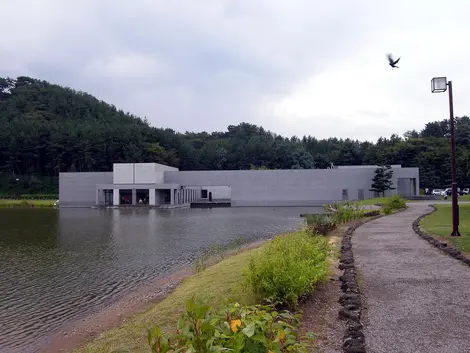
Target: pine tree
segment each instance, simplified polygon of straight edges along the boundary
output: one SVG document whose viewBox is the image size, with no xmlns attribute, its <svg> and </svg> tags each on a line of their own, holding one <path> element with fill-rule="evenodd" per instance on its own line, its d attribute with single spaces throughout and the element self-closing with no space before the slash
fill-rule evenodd
<svg viewBox="0 0 470 353">
<path fill-rule="evenodd" d="M 392 185 L 392 181 L 393 171 L 390 165 L 385 166 L 379 166 L 375 171 L 375 175 L 372 181 L 372 185 L 370 190 L 383 196 L 385 196 L 385 191 L 392 190 L 396 189 Z"/>
</svg>

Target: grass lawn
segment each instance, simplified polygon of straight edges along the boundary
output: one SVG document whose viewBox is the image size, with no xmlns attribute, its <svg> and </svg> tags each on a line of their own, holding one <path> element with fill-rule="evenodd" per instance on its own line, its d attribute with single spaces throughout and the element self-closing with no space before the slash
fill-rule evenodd
<svg viewBox="0 0 470 353">
<path fill-rule="evenodd" d="M 462 251 L 470 255 L 470 204 L 463 204 L 459 205 L 460 214 L 459 215 L 460 222 L 459 223 L 459 229 L 462 236 L 458 238 L 448 237 L 452 230 L 452 208 L 450 204 L 446 204 L 442 205 L 437 205 L 437 211 L 426 217 L 421 222 L 421 227 L 426 230 L 429 234 L 438 236 L 449 241 Z"/>
<path fill-rule="evenodd" d="M 458 198 L 459 201 L 470 201 L 470 195 L 463 195 Z M 448 196 L 448 197 L 447 201 L 451 202 L 452 198 L 452 196 Z M 444 201 L 444 197 L 441 197 L 441 200 Z"/>
<path fill-rule="evenodd" d="M 359 201 L 358 200 L 359 205 L 374 205 L 378 203 L 382 203 L 386 202 L 391 198 L 389 197 L 378 197 L 376 198 L 367 199 Z"/>
<path fill-rule="evenodd" d="M 470 201 L 470 195 L 464 195 L 460 196 L 458 200 L 461 201 Z M 451 201 L 451 196 L 450 199 Z"/>
<path fill-rule="evenodd" d="M 124 325 L 106 332 L 101 336 L 73 352 L 82 353 L 122 351 L 131 352 L 149 352 L 146 329 L 157 324 L 165 331 L 171 331 L 176 327 L 176 323 L 184 308 L 187 300 L 194 294 L 201 296 L 207 295 L 209 299 L 226 298 L 237 301 L 243 305 L 256 304 L 256 298 L 249 288 L 241 288 L 244 270 L 249 262 L 251 255 L 259 252 L 261 248 L 251 249 L 227 258 L 215 265 L 186 279 L 165 299 L 154 306 L 148 311 L 129 319 Z"/>
<path fill-rule="evenodd" d="M 53 207 L 54 203 L 57 200 L 26 200 L 6 199 L 0 199 L 0 208 L 21 208 L 23 207 L 28 208 L 32 208 L 36 207 L 38 208 Z"/>
</svg>

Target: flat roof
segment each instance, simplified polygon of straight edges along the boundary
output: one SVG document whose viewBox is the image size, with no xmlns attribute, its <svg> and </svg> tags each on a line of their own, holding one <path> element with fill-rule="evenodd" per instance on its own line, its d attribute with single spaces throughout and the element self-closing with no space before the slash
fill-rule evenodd
<svg viewBox="0 0 470 353">
<path fill-rule="evenodd" d="M 145 189 L 178 189 L 180 188 L 180 184 L 170 183 L 166 183 L 144 184 L 115 184 L 111 183 L 113 184 L 98 184 L 97 183 L 96 188 L 101 190 L 106 189 L 140 189 L 138 188 Z"/>
</svg>

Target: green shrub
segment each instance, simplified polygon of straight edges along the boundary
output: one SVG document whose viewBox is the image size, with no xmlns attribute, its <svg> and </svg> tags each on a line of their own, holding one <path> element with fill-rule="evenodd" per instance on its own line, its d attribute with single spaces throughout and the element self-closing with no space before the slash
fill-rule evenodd
<svg viewBox="0 0 470 353">
<path fill-rule="evenodd" d="M 353 220 L 359 219 L 364 217 L 364 211 L 358 203 L 348 202 L 343 203 L 337 203 L 326 205 L 324 207 L 325 211 L 332 217 L 337 224 L 340 224 L 352 221 Z"/>
<path fill-rule="evenodd" d="M 306 220 L 310 231 L 314 234 L 322 235 L 326 235 L 336 228 L 337 225 L 333 218 L 328 215 L 322 214 L 310 214 L 306 216 Z"/>
<path fill-rule="evenodd" d="M 56 200 L 58 199 L 58 195 L 56 194 L 23 194 L 18 198 L 28 200 Z"/>
<path fill-rule="evenodd" d="M 388 205 L 386 205 L 382 208 L 385 215 L 390 215 L 393 211 L 393 209 Z"/>
<path fill-rule="evenodd" d="M 358 203 L 348 202 L 340 203 L 329 204 L 324 206 L 325 214 L 309 214 L 305 215 L 308 227 L 313 234 L 325 235 L 329 233 L 333 230 L 340 224 L 363 218 L 365 216 L 365 212 Z"/>
<path fill-rule="evenodd" d="M 187 303 L 185 312 L 178 321 L 176 334 L 165 337 L 159 327 L 154 327 L 148 331 L 148 342 L 153 353 L 182 352 L 196 352 L 203 353 L 229 351 L 243 353 L 288 352 L 306 353 L 306 342 L 301 342 L 297 330 L 299 318 L 286 311 L 280 312 L 273 311 L 272 307 L 259 305 L 243 307 L 237 304 L 226 304 L 219 309 L 215 309 L 193 297 Z"/>
<path fill-rule="evenodd" d="M 328 272 L 328 259 L 331 249 L 328 243 L 328 239 L 323 237 L 313 237 L 306 231 L 300 231 L 288 235 L 275 237 L 256 257 L 252 257 L 249 266 L 246 277 L 254 292 L 265 299 L 291 306 L 295 306 L 299 298 L 311 292 L 316 284 L 326 279 Z"/>
<path fill-rule="evenodd" d="M 384 205 L 384 211 L 385 209 L 385 208 L 389 208 L 392 210 L 397 210 L 406 208 L 406 200 L 404 199 L 399 195 L 393 195 Z"/>
<path fill-rule="evenodd" d="M 364 213 L 364 217 L 372 217 L 379 216 L 380 214 L 380 210 L 370 210 L 372 211 L 368 211 Z"/>
</svg>

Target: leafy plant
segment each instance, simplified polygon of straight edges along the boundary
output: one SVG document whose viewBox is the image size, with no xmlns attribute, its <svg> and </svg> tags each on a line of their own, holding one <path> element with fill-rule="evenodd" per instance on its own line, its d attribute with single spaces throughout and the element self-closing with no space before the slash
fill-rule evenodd
<svg viewBox="0 0 470 353">
<path fill-rule="evenodd" d="M 197 299 L 193 296 L 186 304 L 186 310 L 178 321 L 176 333 L 166 337 L 158 326 L 148 329 L 148 341 L 153 353 L 182 352 L 196 352 L 201 353 L 230 351 L 239 353 L 284 352 L 296 352 L 301 353 L 306 352 L 306 340 L 301 341 L 297 330 L 298 324 L 298 317 L 287 311 L 278 312 L 273 310 L 273 306 L 241 306 L 237 303 L 226 303 L 218 309 L 214 308 Z"/>
<path fill-rule="evenodd" d="M 379 216 L 380 214 L 380 210 L 370 210 L 372 211 L 368 211 L 364 213 L 364 217 L 372 217 Z"/>
<path fill-rule="evenodd" d="M 348 202 L 343 203 L 337 203 L 329 204 L 324 206 L 325 214 L 309 214 L 305 215 L 308 227 L 314 234 L 325 235 L 329 233 L 333 230 L 340 224 L 348 222 L 365 217 L 365 212 L 358 203 Z"/>
<path fill-rule="evenodd" d="M 313 234 L 324 235 L 328 234 L 330 232 L 335 229 L 337 225 L 332 217 L 324 214 L 310 214 L 306 216 L 307 224 L 310 230 Z"/>
<path fill-rule="evenodd" d="M 364 211 L 358 203 L 351 202 L 347 201 L 349 202 L 331 204 L 324 206 L 326 213 L 332 217 L 337 224 L 345 223 L 354 220 L 362 218 L 364 215 Z"/>
<path fill-rule="evenodd" d="M 288 235 L 275 237 L 256 257 L 252 257 L 249 266 L 246 277 L 254 292 L 258 294 L 263 298 L 289 306 L 295 306 L 299 298 L 311 292 L 316 284 L 326 279 L 328 272 L 328 259 L 331 249 L 326 238 L 322 237 L 313 237 L 306 231 L 300 231 Z"/>
<path fill-rule="evenodd" d="M 390 206 L 386 205 L 382 208 L 382 209 L 385 215 L 391 215 L 389 214 L 393 213 L 393 210 Z"/>
<path fill-rule="evenodd" d="M 394 195 L 385 203 L 384 208 L 384 209 L 388 207 L 389 208 L 392 210 L 397 210 L 406 208 L 406 200 L 404 199 L 399 195 Z"/>
</svg>

